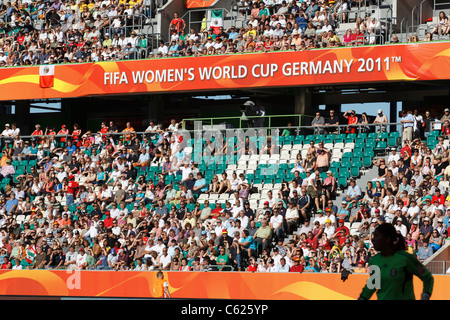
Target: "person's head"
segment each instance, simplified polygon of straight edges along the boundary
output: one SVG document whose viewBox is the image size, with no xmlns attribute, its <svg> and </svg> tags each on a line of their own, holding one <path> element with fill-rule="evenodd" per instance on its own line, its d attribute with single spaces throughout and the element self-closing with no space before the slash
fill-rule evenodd
<svg viewBox="0 0 450 320">
<path fill-rule="evenodd" d="M 375 250 L 382 253 L 393 253 L 397 251 L 406 250 L 406 245 L 403 236 L 399 233 L 397 231 L 393 225 L 389 223 L 384 223 L 377 226 L 373 234 L 372 242 Z"/>
</svg>

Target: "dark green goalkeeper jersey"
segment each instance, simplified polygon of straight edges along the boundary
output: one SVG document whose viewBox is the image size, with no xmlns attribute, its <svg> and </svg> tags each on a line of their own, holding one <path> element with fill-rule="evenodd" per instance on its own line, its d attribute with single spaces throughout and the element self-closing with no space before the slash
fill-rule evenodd
<svg viewBox="0 0 450 320">
<path fill-rule="evenodd" d="M 369 261 L 369 266 L 378 266 L 380 271 L 380 276 L 379 289 L 375 288 L 369 288 L 369 283 L 364 287 L 360 295 L 363 298 L 368 300 L 376 291 L 378 300 L 415 300 L 413 285 L 413 275 L 419 276 L 423 283 L 423 292 L 431 295 L 433 288 L 434 280 L 432 275 L 415 256 L 403 251 L 399 251 L 390 256 L 386 257 L 380 254 L 373 256 Z"/>
</svg>

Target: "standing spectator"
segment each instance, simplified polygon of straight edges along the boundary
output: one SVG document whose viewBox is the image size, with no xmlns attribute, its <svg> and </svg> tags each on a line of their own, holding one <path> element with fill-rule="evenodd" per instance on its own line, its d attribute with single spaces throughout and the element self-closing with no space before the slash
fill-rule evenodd
<svg viewBox="0 0 450 320">
<path fill-rule="evenodd" d="M 400 122 L 402 123 L 402 148 L 407 143 L 411 142 L 413 139 L 414 124 L 415 120 L 414 117 L 411 112 L 405 110 L 401 110 L 401 118 Z"/>
<path fill-rule="evenodd" d="M 355 110 L 347 110 L 344 114 L 343 116 L 348 120 L 348 125 L 349 125 L 346 129 L 346 133 L 354 133 L 356 132 L 356 128 L 354 125 L 358 123 L 358 118 L 356 115 L 356 114 Z"/>
<path fill-rule="evenodd" d="M 383 114 L 383 110 L 382 109 L 378 109 L 376 118 L 374 119 L 373 124 L 380 124 L 380 125 L 376 127 L 376 131 L 379 132 L 385 132 L 387 128 L 385 124 L 389 123 L 388 122 L 388 119 L 386 115 Z"/>
<path fill-rule="evenodd" d="M 320 112 L 316 112 L 316 116 L 313 119 L 311 123 L 311 126 L 316 127 L 314 130 L 315 135 L 316 134 L 320 134 L 324 133 L 324 131 L 325 119 L 321 116 Z"/>
</svg>

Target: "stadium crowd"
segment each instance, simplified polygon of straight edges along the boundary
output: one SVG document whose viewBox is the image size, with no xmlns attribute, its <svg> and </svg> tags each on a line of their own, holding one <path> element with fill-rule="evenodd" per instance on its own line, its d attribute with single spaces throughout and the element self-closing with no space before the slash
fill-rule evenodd
<svg viewBox="0 0 450 320">
<path fill-rule="evenodd" d="M 341 38 L 335 33 L 339 21 L 346 21 L 353 1 L 316 0 L 306 1 L 246 1 L 240 3 L 240 13 L 248 17 L 243 28 L 232 27 L 226 30 L 222 26 L 209 25 L 204 18 L 200 30 L 191 29 L 187 30 L 185 21 L 175 13 L 170 25 L 170 41 L 166 43 L 162 41 L 157 49 L 153 52 L 146 34 L 135 33 L 152 17 L 155 7 L 152 1 L 144 0 L 77 0 L 20 0 L 8 2 L 0 8 L 0 67 L 14 66 L 71 63 L 176 56 L 194 56 L 248 52 L 259 52 L 287 50 L 305 50 L 317 48 L 371 44 L 378 44 L 383 41 L 383 29 L 378 20 L 369 18 L 357 18 L 354 28 L 349 29 Z M 398 42 L 398 37 L 394 34 L 392 42 Z M 412 37 L 408 41 L 414 42 L 418 39 Z M 431 34 L 424 40 L 431 40 Z"/>
<path fill-rule="evenodd" d="M 145 132 L 138 134 L 130 122 L 121 130 L 112 122 L 103 122 L 97 133 L 88 130 L 83 133 L 77 123 L 70 130 L 63 124 L 60 131 L 50 127 L 44 131 L 38 124 L 30 139 L 22 139 L 15 124 L 6 124 L 2 134 L 2 156 L 0 160 L 0 183 L 1 189 L 0 212 L 0 264 L 2 269 L 134 270 L 219 271 L 278 272 L 339 272 L 345 269 L 354 272 L 367 272 L 368 261 L 375 252 L 370 241 L 372 232 L 379 223 L 393 223 L 405 239 L 408 251 L 424 261 L 443 245 L 447 238 L 450 225 L 450 197 L 446 189 L 439 186 L 440 181 L 450 181 L 449 148 L 444 142 L 450 132 L 444 125 L 437 146 L 432 149 L 423 144 L 420 129 L 412 142 L 390 152 L 387 161 L 380 158 L 374 162 L 380 176 L 365 187 L 352 180 L 342 199 L 328 198 L 324 210 L 314 204 L 322 178 L 315 174 L 317 167 L 306 167 L 307 177 L 302 179 L 297 173 L 292 181 L 286 179 L 281 190 L 256 207 L 250 205 L 249 196 L 253 186 L 244 176 L 216 171 L 211 181 L 205 178 L 204 166 L 193 162 L 180 130 L 180 124 L 173 119 L 168 127 L 151 122 Z M 232 196 L 224 203 L 198 200 L 204 194 L 225 194 Z M 450 121 L 450 111 L 446 109 L 442 121 Z M 415 116 L 416 125 L 420 128 L 423 117 Z M 314 158 L 320 155 L 317 148 L 309 151 Z M 214 146 L 208 142 L 204 150 L 214 150 Z M 354 224 L 359 225 L 355 232 L 349 233 Z"/>
</svg>

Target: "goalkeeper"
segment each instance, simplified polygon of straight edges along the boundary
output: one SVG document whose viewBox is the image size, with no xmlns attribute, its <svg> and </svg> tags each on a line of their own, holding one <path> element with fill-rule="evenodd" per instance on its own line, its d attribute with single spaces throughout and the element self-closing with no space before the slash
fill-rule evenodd
<svg viewBox="0 0 450 320">
<path fill-rule="evenodd" d="M 369 260 L 370 270 L 375 269 L 376 271 L 370 278 L 360 294 L 359 300 L 369 300 L 376 291 L 378 300 L 414 300 L 413 276 L 415 275 L 419 277 L 423 283 L 423 290 L 421 296 L 421 300 L 428 300 L 432 293 L 434 281 L 432 274 L 422 265 L 415 256 L 406 252 L 406 245 L 403 236 L 397 232 L 394 226 L 388 223 L 383 223 L 377 227 L 373 234 L 372 243 L 375 250 L 379 252 Z"/>
</svg>

